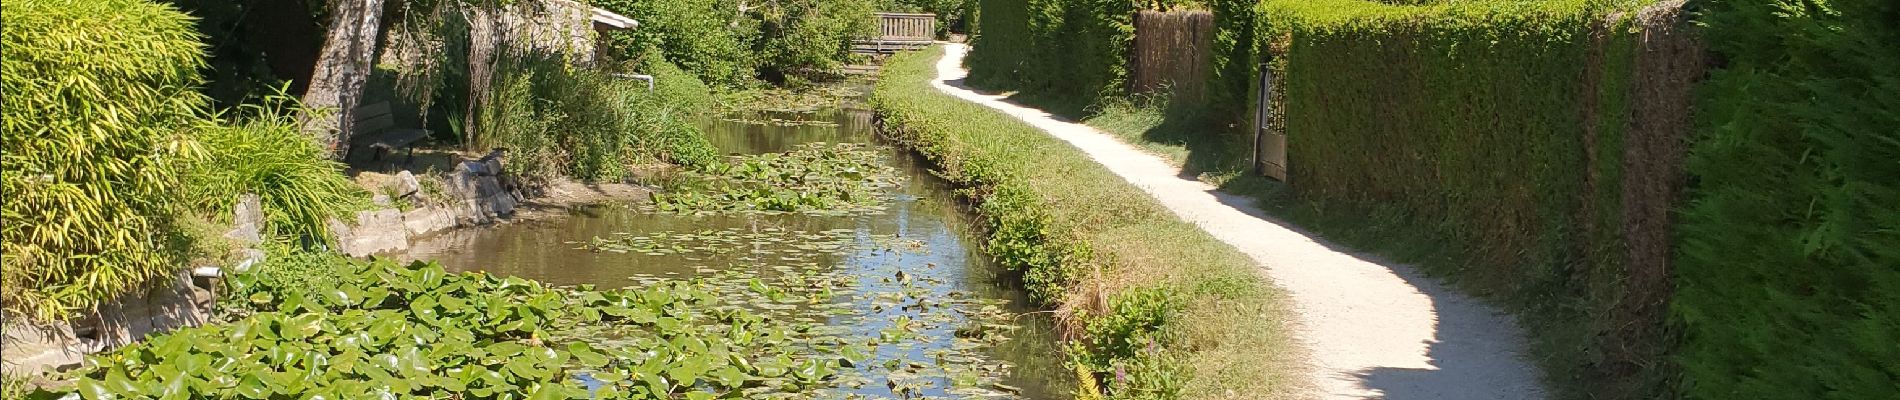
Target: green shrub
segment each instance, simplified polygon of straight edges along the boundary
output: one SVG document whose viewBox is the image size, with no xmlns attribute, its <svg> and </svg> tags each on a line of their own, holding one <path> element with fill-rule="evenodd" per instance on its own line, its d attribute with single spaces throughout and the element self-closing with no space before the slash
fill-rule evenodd
<svg viewBox="0 0 1900 400">
<path fill-rule="evenodd" d="M 762 57 L 761 74 L 780 83 L 787 82 L 787 77 L 816 78 L 826 77 L 842 67 L 849 57 L 853 40 L 874 35 L 879 29 L 874 14 L 873 0 L 807 0 L 764 3 L 758 14 L 761 36 L 753 49 Z"/>
<path fill-rule="evenodd" d="M 654 88 L 655 97 L 673 110 L 691 118 L 708 118 L 713 117 L 718 106 L 714 89 L 694 75 L 686 71 L 675 64 L 663 59 L 646 59 L 637 70 L 655 77 Z"/>
<path fill-rule="evenodd" d="M 174 9 L 141 0 L 23 0 L 5 2 L 1 46 L 7 50 L 0 76 L 4 83 L 4 133 L 0 136 L 0 183 L 8 199 L 0 207 L 5 223 L 0 226 L 0 283 L 0 296 L 7 310 L 42 319 L 63 319 L 176 268 L 184 247 L 171 220 L 176 176 L 173 165 L 208 101 L 194 90 L 203 52 L 190 18 Z"/>
<path fill-rule="evenodd" d="M 665 58 L 714 85 L 727 88 L 751 86 L 759 76 L 782 82 L 791 77 L 808 78 L 829 76 L 848 59 L 851 40 L 875 33 L 874 0 L 809 0 L 761 2 L 753 4 L 690 0 L 593 0 L 594 5 L 631 17 L 642 22 L 640 29 L 613 32 L 608 35 L 609 46 L 628 57 L 640 59 Z"/>
<path fill-rule="evenodd" d="M 707 82 L 723 86 L 744 86 L 753 79 L 760 59 L 753 52 L 752 41 L 758 34 L 757 22 L 748 18 L 739 18 L 734 5 L 716 1 L 686 0 L 592 0 L 593 5 L 633 18 L 641 22 L 639 29 L 612 32 L 607 36 L 611 46 L 623 52 L 642 52 L 628 56 L 664 57 Z M 658 49 L 659 53 L 646 52 L 647 49 Z"/>
<path fill-rule="evenodd" d="M 1900 40 L 1900 9 L 1891 1 L 1832 0 L 1811 2 L 1711 2 L 1699 13 L 1711 48 L 1726 62 L 1708 78 L 1697 105 L 1698 136 L 1688 167 L 1695 180 L 1690 202 L 1681 215 L 1673 313 L 1685 336 L 1676 358 L 1685 373 L 1684 396 L 1693 399 L 1866 399 L 1892 397 L 1900 369 L 1900 268 L 1900 147 L 1900 52 L 1893 51 Z"/>
<path fill-rule="evenodd" d="M 330 218 L 349 219 L 350 213 L 368 207 L 368 194 L 343 175 L 344 165 L 330 159 L 326 148 L 301 133 L 293 113 L 275 105 L 252 105 L 239 110 L 244 116 L 227 124 L 203 126 L 196 135 L 204 156 L 186 163 L 181 184 L 197 195 L 195 210 L 229 216 L 240 193 L 258 194 L 266 222 L 263 233 L 271 237 L 298 243 L 323 242 L 331 238 L 327 222 Z M 269 102 L 288 102 L 287 98 L 279 97 Z"/>
</svg>

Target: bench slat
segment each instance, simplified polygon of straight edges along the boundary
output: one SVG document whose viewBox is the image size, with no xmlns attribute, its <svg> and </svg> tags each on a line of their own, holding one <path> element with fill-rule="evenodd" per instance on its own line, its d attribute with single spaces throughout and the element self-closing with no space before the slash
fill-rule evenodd
<svg viewBox="0 0 1900 400">
<path fill-rule="evenodd" d="M 430 131 L 422 129 L 397 129 L 387 131 L 380 135 L 364 138 L 366 140 L 361 144 L 371 147 L 379 147 L 389 149 L 394 149 L 406 147 L 428 136 Z"/>
<path fill-rule="evenodd" d="M 357 121 L 364 121 L 375 118 L 389 116 L 392 114 L 390 102 L 384 101 L 362 106 L 355 109 L 354 118 Z"/>
<path fill-rule="evenodd" d="M 394 116 L 389 114 L 367 119 L 360 119 L 352 129 L 360 135 L 372 135 L 394 126 Z"/>
</svg>

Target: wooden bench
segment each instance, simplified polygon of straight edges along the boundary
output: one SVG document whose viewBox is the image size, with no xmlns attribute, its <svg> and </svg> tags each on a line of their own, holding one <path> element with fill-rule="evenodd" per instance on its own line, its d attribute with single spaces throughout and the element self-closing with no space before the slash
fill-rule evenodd
<svg viewBox="0 0 1900 400">
<path fill-rule="evenodd" d="M 388 151 L 400 149 L 407 151 L 407 157 L 404 162 L 406 164 L 413 161 L 413 144 L 429 136 L 430 132 L 424 129 L 394 129 L 395 119 L 388 102 L 378 102 L 355 109 L 351 152 L 360 147 L 373 149 L 372 161 L 380 160 Z"/>
</svg>

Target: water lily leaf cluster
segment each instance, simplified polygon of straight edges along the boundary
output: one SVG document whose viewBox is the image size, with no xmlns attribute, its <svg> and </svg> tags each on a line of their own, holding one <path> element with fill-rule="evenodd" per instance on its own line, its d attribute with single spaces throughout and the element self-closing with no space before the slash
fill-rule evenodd
<svg viewBox="0 0 1900 400">
<path fill-rule="evenodd" d="M 831 398 L 1020 398 L 1021 389 L 1007 383 L 1014 366 L 991 352 L 1019 329 L 1005 300 L 982 297 L 954 289 L 958 271 L 921 261 L 930 249 L 919 241 L 893 235 L 867 234 L 849 228 L 814 231 L 774 228 L 751 230 L 732 228 L 691 232 L 654 232 L 641 235 L 619 234 L 578 243 L 582 248 L 637 257 L 680 257 L 703 261 L 691 279 L 642 273 L 631 278 L 643 286 L 689 282 L 729 304 L 792 327 L 788 339 L 816 350 L 815 359 L 839 358 L 829 385 L 805 394 Z"/>
<path fill-rule="evenodd" d="M 335 287 L 285 287 L 254 290 L 244 274 L 233 276 L 230 283 L 254 302 L 229 323 L 180 330 L 94 358 L 86 367 L 72 373 L 78 383 L 71 388 L 87 398 L 453 398 L 457 399 L 678 398 L 753 398 L 763 394 L 803 392 L 834 378 L 844 357 L 811 351 L 793 338 L 794 329 L 742 308 L 719 305 L 719 299 L 699 284 L 680 281 L 619 290 L 550 288 L 533 281 L 474 273 L 451 273 L 432 263 L 398 264 L 382 261 L 346 264 L 337 269 L 345 276 Z"/>
<path fill-rule="evenodd" d="M 726 163 L 712 165 L 701 172 L 690 172 L 671 183 L 668 191 L 654 194 L 652 198 L 655 210 L 671 212 L 791 212 L 870 211 L 880 210 L 890 197 L 885 189 L 899 185 L 900 178 L 894 169 L 882 161 L 886 154 L 869 145 L 846 143 L 809 143 L 789 152 L 729 157 Z"/>
</svg>

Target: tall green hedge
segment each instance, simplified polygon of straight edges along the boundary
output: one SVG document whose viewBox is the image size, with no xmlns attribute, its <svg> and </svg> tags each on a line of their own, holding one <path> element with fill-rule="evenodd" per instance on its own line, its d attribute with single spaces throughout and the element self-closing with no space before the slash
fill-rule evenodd
<svg viewBox="0 0 1900 400">
<path fill-rule="evenodd" d="M 190 18 L 174 9 L 142 0 L 16 0 L 3 3 L 4 55 L 0 78 L 4 83 L 4 133 L 0 135 L 0 183 L 7 199 L 0 206 L 0 254 L 4 254 L 0 291 L 6 310 L 45 319 L 64 319 L 104 299 L 127 291 L 146 280 L 172 271 L 178 256 L 168 211 L 172 204 L 166 194 L 177 179 L 170 167 L 186 131 L 208 102 L 192 87 L 200 83 L 196 71 L 204 65 L 201 46 Z"/>
<path fill-rule="evenodd" d="M 1287 140 L 1289 188 L 1301 206 L 1298 218 L 1338 239 L 1414 263 L 1475 293 L 1495 295 L 1521 311 L 1546 372 L 1571 396 L 1588 393 L 1599 398 L 1649 398 L 1668 390 L 1663 330 L 1666 252 L 1636 252 L 1626 240 L 1664 240 L 1663 224 L 1641 221 L 1644 215 L 1666 215 L 1672 186 L 1650 191 L 1651 182 L 1680 182 L 1680 147 L 1666 144 L 1686 140 L 1687 116 L 1639 109 L 1645 100 L 1685 108 L 1690 101 L 1687 89 L 1673 94 L 1648 88 L 1678 70 L 1641 70 L 1645 43 L 1675 40 L 1666 33 L 1634 22 L 1635 11 L 1582 1 L 1544 2 L 1497 1 L 1441 2 L 1402 5 L 1356 0 L 1288 0 L 1263 3 L 1257 49 L 1270 49 Z M 1628 160 L 1625 154 L 1643 154 L 1654 159 Z"/>
<path fill-rule="evenodd" d="M 1700 15 L 1712 48 L 1725 65 L 1709 77 L 1698 106 L 1699 134 L 1689 166 L 1697 180 L 1690 205 L 1683 209 L 1674 311 L 1685 336 L 1676 358 L 1685 371 L 1686 397 L 1696 399 L 1888 399 L 1900 392 L 1900 169 L 1900 53 L 1900 4 L 1879 0 L 1827 0 L 1808 2 L 1710 2 Z"/>
<path fill-rule="evenodd" d="M 978 33 L 968 62 L 971 83 L 980 86 L 1018 89 L 1026 93 L 1080 107 L 1095 105 L 1101 98 L 1125 93 L 1127 70 L 1125 59 L 1134 33 L 1132 20 L 1138 3 L 1121 0 L 989 0 L 979 4 Z"/>
</svg>

